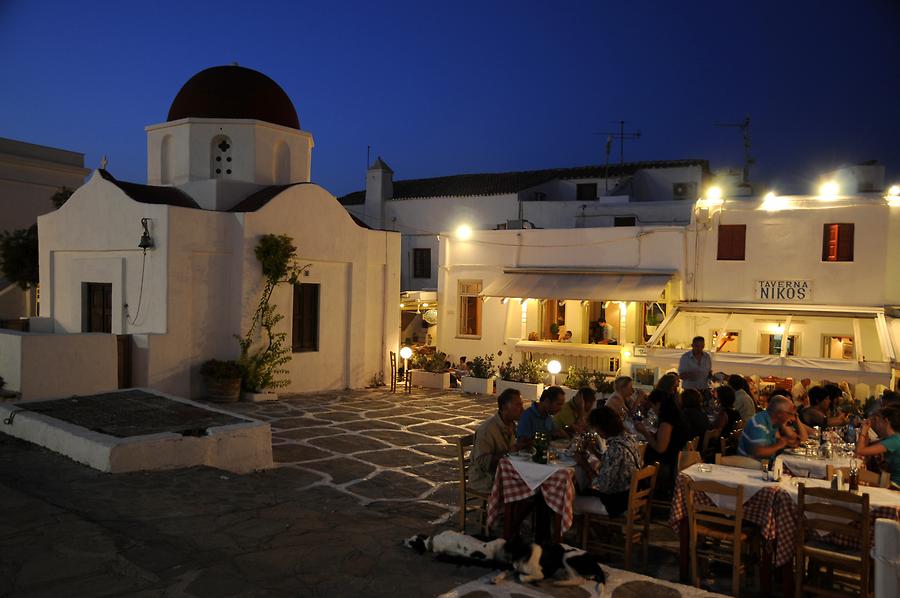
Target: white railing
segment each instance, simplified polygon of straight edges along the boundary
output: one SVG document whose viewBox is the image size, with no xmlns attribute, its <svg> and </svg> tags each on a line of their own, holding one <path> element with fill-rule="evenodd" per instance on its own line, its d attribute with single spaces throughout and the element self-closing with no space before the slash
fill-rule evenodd
<svg viewBox="0 0 900 598">
<path fill-rule="evenodd" d="M 616 374 L 620 367 L 622 346 L 614 345 L 584 344 L 543 341 L 518 341 L 515 345 L 516 352 L 522 354 L 523 359 L 548 360 L 557 360 L 561 363 L 563 372 L 569 367 L 573 366 L 579 368 L 611 374 Z"/>
</svg>

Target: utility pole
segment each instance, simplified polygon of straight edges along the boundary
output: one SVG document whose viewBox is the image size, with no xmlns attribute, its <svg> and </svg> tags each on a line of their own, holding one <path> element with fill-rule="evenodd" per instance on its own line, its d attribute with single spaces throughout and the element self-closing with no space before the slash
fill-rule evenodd
<svg viewBox="0 0 900 598">
<path fill-rule="evenodd" d="M 743 121 L 736 123 L 716 123 L 715 126 L 722 127 L 739 128 L 742 132 L 744 155 L 744 164 L 742 170 L 742 185 L 750 185 L 750 167 L 755 164 L 755 160 L 751 155 L 750 122 L 750 117 L 748 114 Z"/>
</svg>

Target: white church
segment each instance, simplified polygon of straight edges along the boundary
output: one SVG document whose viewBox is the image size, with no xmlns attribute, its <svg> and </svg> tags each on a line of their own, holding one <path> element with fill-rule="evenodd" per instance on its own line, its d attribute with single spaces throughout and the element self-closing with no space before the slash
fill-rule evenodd
<svg viewBox="0 0 900 598">
<path fill-rule="evenodd" d="M 297 285 L 279 284 L 271 300 L 285 317 L 280 324 L 292 349 L 288 393 L 365 386 L 384 375 L 399 339 L 400 234 L 370 229 L 349 214 L 328 191 L 310 182 L 313 135 L 301 129 L 295 106 L 277 83 L 257 71 L 235 65 L 209 68 L 193 76 L 176 95 L 165 122 L 146 127 L 148 185 L 120 181 L 104 169 L 97 170 L 59 211 L 39 217 L 41 316 L 32 320 L 30 333 L 0 332 L 0 376 L 26 399 L 94 392 L 125 386 L 149 387 L 180 396 L 203 396 L 199 365 L 209 358 L 232 359 L 240 353 L 236 338 L 248 330 L 264 281 L 254 250 L 262 234 L 289 235 L 297 247 L 298 263 L 309 266 Z"/>
</svg>

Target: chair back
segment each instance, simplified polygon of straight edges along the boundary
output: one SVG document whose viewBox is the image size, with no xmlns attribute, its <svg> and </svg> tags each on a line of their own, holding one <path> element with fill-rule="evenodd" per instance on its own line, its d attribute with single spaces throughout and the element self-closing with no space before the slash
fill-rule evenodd
<svg viewBox="0 0 900 598">
<path fill-rule="evenodd" d="M 641 523 L 650 524 L 652 495 L 655 487 L 658 470 L 658 464 L 653 464 L 645 467 L 635 472 L 632 477 L 628 501 L 627 522 L 629 526 Z"/>
<path fill-rule="evenodd" d="M 468 434 L 460 437 L 457 442 L 457 449 L 458 463 L 460 474 L 460 482 L 463 492 L 465 492 L 467 485 L 468 471 L 468 467 L 471 455 L 471 449 L 474 444 L 474 434 Z"/>
<path fill-rule="evenodd" d="M 646 441 L 638 443 L 639 460 L 639 464 L 643 464 L 644 462 L 647 445 Z"/>
<path fill-rule="evenodd" d="M 860 575 L 861 596 L 868 596 L 871 559 L 871 527 L 869 495 L 835 490 L 828 488 L 807 487 L 801 482 L 798 488 L 798 505 L 800 512 L 800 526 L 797 545 L 797 563 L 804 563 L 807 552 L 818 561 L 847 572 Z M 861 548 L 857 554 L 844 548 L 837 548 L 833 551 L 824 549 L 817 541 L 821 534 L 834 534 L 841 537 L 842 541 Z M 807 589 L 805 572 L 801 571 L 797 578 L 797 589 L 802 591 Z M 813 543 L 807 544 L 810 539 Z"/>
<path fill-rule="evenodd" d="M 700 439 L 699 435 L 686 443 L 682 451 L 697 451 L 699 445 Z"/>
<path fill-rule="evenodd" d="M 736 453 L 740 438 L 743 432 L 743 420 L 739 420 L 735 425 L 735 429 L 728 435 L 720 438 L 720 453 L 723 455 L 733 455 Z M 738 425 L 740 425 L 741 429 L 738 429 Z"/>
<path fill-rule="evenodd" d="M 688 520 L 691 537 L 695 537 L 700 527 L 706 535 L 713 534 L 720 539 L 739 542 L 741 537 L 743 521 L 743 499 L 744 491 L 743 486 L 729 486 L 713 481 L 699 481 L 688 478 L 687 491 L 687 510 Z M 733 497 L 735 505 L 734 509 L 729 509 L 713 505 L 702 504 L 696 500 L 696 493 L 712 494 Z"/>
<path fill-rule="evenodd" d="M 734 455 L 728 456 L 717 454 L 715 460 L 716 464 L 725 466 L 759 470 L 761 469 L 761 462 L 749 457 Z"/>
<path fill-rule="evenodd" d="M 705 432 L 701 446 L 701 450 L 700 451 L 702 455 L 707 455 L 711 448 L 716 446 L 720 437 L 721 429 L 710 429 Z"/>
<path fill-rule="evenodd" d="M 738 438 L 741 432 L 742 433 L 745 427 L 746 423 L 745 419 L 740 419 L 735 422 L 733 431 L 737 433 L 738 433 Z"/>
<path fill-rule="evenodd" d="M 693 450 L 684 450 L 679 453 L 678 464 L 678 470 L 682 471 L 691 466 L 702 462 L 702 460 L 700 452 Z"/>
<path fill-rule="evenodd" d="M 394 351 L 390 351 L 390 370 L 391 368 L 390 376 L 391 392 L 396 392 L 397 386 L 397 356 Z"/>
<path fill-rule="evenodd" d="M 877 472 L 871 471 L 861 466 L 858 470 L 858 479 L 860 484 L 868 486 L 884 488 L 891 488 L 890 474 L 887 472 Z M 840 471 L 844 480 L 848 479 L 850 471 L 850 466 L 836 467 L 830 464 L 826 464 L 826 479 L 830 480 L 834 474 Z"/>
</svg>

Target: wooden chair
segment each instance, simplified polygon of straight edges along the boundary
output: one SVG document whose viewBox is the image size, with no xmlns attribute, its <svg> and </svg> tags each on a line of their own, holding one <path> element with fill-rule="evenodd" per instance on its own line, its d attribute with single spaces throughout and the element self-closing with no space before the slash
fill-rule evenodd
<svg viewBox="0 0 900 598">
<path fill-rule="evenodd" d="M 748 547 L 748 554 L 754 554 L 758 549 L 758 536 L 743 528 L 743 486 L 728 486 L 712 481 L 697 481 L 688 478 L 686 503 L 690 537 L 690 554 L 693 586 L 699 587 L 700 576 L 698 558 L 703 557 L 709 560 L 730 563 L 733 571 L 731 592 L 735 597 L 739 596 L 741 575 L 747 573 L 743 557 L 744 547 Z M 735 505 L 734 510 L 710 505 L 699 504 L 695 499 L 695 494 L 700 492 L 734 497 Z"/>
<path fill-rule="evenodd" d="M 699 435 L 686 443 L 682 451 L 697 451 L 699 445 L 700 439 Z"/>
<path fill-rule="evenodd" d="M 396 392 L 397 388 L 397 356 L 395 352 L 391 351 L 390 354 L 390 367 L 391 371 L 390 376 L 391 392 Z"/>
<path fill-rule="evenodd" d="M 709 452 L 711 448 L 717 446 L 721 433 L 721 429 L 708 429 L 703 436 L 703 440 L 700 446 L 700 450 L 701 454 L 705 455 Z"/>
<path fill-rule="evenodd" d="M 800 512 L 800 524 L 796 555 L 795 596 L 803 596 L 804 592 L 832 597 L 856 594 L 866 597 L 871 595 L 872 560 L 870 555 L 871 543 L 871 528 L 869 496 L 823 488 L 808 488 L 801 482 L 798 488 L 798 505 Z M 818 539 L 816 532 L 835 533 L 858 543 L 859 549 L 855 550 L 833 547 Z M 823 581 L 828 585 L 817 584 Z"/>
<path fill-rule="evenodd" d="M 697 451 L 693 450 L 684 450 L 679 453 L 678 462 L 678 470 L 682 471 L 691 466 L 702 462 L 701 454 Z"/>
<path fill-rule="evenodd" d="M 873 472 L 861 466 L 858 470 L 858 480 L 861 485 L 884 488 L 891 488 L 891 483 L 890 474 L 887 472 Z M 850 470 L 849 466 L 842 467 L 838 467 L 828 464 L 826 467 L 826 480 L 830 480 L 834 474 L 840 471 L 844 480 L 848 479 Z"/>
<path fill-rule="evenodd" d="M 761 470 L 761 462 L 749 457 L 736 455 L 726 456 L 717 454 L 715 458 L 715 464 L 720 465 L 749 469 Z"/>
<path fill-rule="evenodd" d="M 743 431 L 743 420 L 739 420 L 735 425 L 735 429 L 731 433 L 726 436 L 720 436 L 720 453 L 724 455 L 732 455 L 736 454 L 739 441 Z M 740 424 L 740 429 L 737 428 Z"/>
<path fill-rule="evenodd" d="M 638 444 L 639 458 L 639 463 L 642 464 L 644 463 L 645 456 L 647 445 L 646 441 Z"/>
<path fill-rule="evenodd" d="M 487 516 L 488 510 L 487 503 L 491 495 L 468 488 L 468 467 L 471 456 L 471 448 L 474 443 L 474 434 L 459 437 L 457 444 L 458 461 L 460 473 L 459 502 L 460 530 L 465 534 L 467 513 L 474 510 L 480 513 L 480 522 L 483 535 L 488 536 Z"/>
<path fill-rule="evenodd" d="M 647 567 L 649 535 L 651 516 L 651 497 L 656 481 L 658 465 L 654 464 L 636 471 L 631 480 L 628 505 L 624 518 L 610 518 L 599 498 L 586 496 L 576 498 L 576 514 L 581 515 L 581 543 L 583 549 L 593 553 L 604 552 L 614 552 L 624 555 L 624 563 L 626 570 L 631 567 L 632 552 L 635 542 L 642 544 L 643 567 Z M 610 541 L 612 536 L 618 534 L 624 537 L 624 546 Z"/>
</svg>

